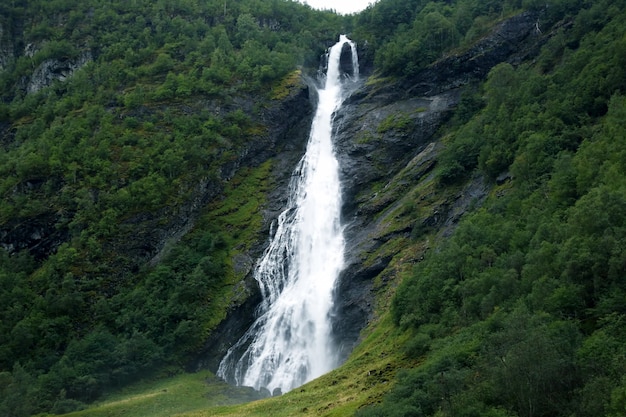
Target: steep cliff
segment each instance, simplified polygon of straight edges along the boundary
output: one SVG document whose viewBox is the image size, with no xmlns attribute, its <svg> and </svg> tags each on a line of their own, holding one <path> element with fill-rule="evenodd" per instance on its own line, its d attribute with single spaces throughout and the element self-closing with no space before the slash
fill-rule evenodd
<svg viewBox="0 0 626 417">
<path fill-rule="evenodd" d="M 539 47 L 547 38 L 534 31 L 538 14 L 527 12 L 510 18 L 495 26 L 493 32 L 481 39 L 469 49 L 458 54 L 448 56 L 428 67 L 415 77 L 392 81 L 380 81 L 368 71 L 370 62 L 363 63 L 366 70 L 359 87 L 355 89 L 335 116 L 335 145 L 341 169 L 344 208 L 343 216 L 346 227 L 346 266 L 335 292 L 335 310 L 333 316 L 333 329 L 342 357 L 346 358 L 358 342 L 360 333 L 374 314 L 376 289 L 398 273 L 398 269 L 419 260 L 426 248 L 416 251 L 413 259 L 402 259 L 400 267 L 391 260 L 424 231 L 449 233 L 470 205 L 477 206 L 487 194 L 490 186 L 479 176 L 460 188 L 438 189 L 433 174 L 441 147 L 441 129 L 453 114 L 465 87 L 470 83 L 483 80 L 492 67 L 502 62 L 518 63 L 537 53 Z M 193 368 L 207 366 L 214 371 L 227 348 L 238 338 L 252 321 L 253 307 L 256 299 L 252 297 L 244 304 L 242 309 L 234 309 L 208 341 L 199 359 L 194 362 Z M 278 214 L 284 197 L 285 179 L 270 193 L 273 208 L 266 213 L 269 221 Z M 408 207 L 404 196 L 422 192 L 422 207 Z M 350 62 L 351 57 L 348 48 L 342 55 L 342 61 Z M 292 157 L 280 161 L 293 161 Z"/>
<path fill-rule="evenodd" d="M 373 316 L 375 288 L 387 279 L 398 274 L 398 267 L 393 265 L 392 259 L 424 232 L 448 233 L 470 205 L 479 205 L 491 187 L 479 176 L 462 187 L 438 188 L 432 174 L 437 164 L 441 142 L 441 129 L 453 114 L 467 85 L 484 79 L 491 68 L 502 62 L 516 64 L 534 56 L 549 37 L 536 32 L 537 13 L 525 12 L 505 20 L 494 27 L 493 31 L 462 52 L 444 57 L 412 77 L 389 83 L 371 76 L 347 101 L 336 116 L 336 147 L 342 171 L 347 248 L 346 267 L 336 291 L 337 304 L 334 325 L 339 345 L 345 354 L 349 353 L 357 341 L 361 330 Z M 402 259 L 403 265 L 418 261 L 426 248 L 418 248 L 414 260 Z M 420 207 L 406 201 L 405 196 L 419 194 Z"/>
</svg>

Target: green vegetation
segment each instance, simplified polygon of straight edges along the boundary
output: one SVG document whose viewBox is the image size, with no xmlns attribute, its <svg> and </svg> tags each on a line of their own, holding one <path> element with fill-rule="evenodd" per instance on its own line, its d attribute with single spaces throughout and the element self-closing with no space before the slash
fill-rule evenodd
<svg viewBox="0 0 626 417">
<path fill-rule="evenodd" d="M 301 70 L 296 70 L 285 76 L 281 82 L 276 85 L 272 90 L 270 96 L 272 100 L 278 100 L 286 98 L 289 94 L 291 89 L 295 86 L 297 86 L 301 78 L 300 78 L 302 74 Z"/>
<path fill-rule="evenodd" d="M 313 416 L 340 416 L 351 415 L 365 402 L 380 401 L 400 366 L 409 366 L 403 358 L 402 347 L 405 338 L 391 325 L 389 314 L 385 314 L 375 331 L 365 335 L 364 342 L 354 353 L 349 361 L 341 368 L 331 372 L 285 395 L 239 405 L 232 405 L 250 398 L 250 391 L 228 386 L 206 373 L 181 375 L 168 379 L 134 385 L 102 402 L 98 402 L 86 410 L 70 414 L 74 417 L 126 416 L 137 417 L 149 415 L 155 417 L 177 415 L 190 417 L 211 416 L 264 416 L 289 417 L 294 415 Z"/>
<path fill-rule="evenodd" d="M 218 407 L 235 403 L 249 401 L 255 398 L 254 391 L 250 389 L 241 389 L 227 385 L 207 371 L 193 374 L 182 374 L 166 379 L 144 382 L 128 387 L 100 402 L 96 402 L 93 406 L 86 410 L 71 413 L 66 415 L 74 417 L 101 417 L 120 416 L 145 417 L 164 417 L 203 410 L 209 407 Z"/>
<path fill-rule="evenodd" d="M 377 131 L 379 134 L 383 134 L 388 131 L 392 130 L 400 132 L 406 132 L 412 130 L 412 125 L 413 121 L 408 114 L 392 114 L 385 118 L 378 126 Z"/>
<path fill-rule="evenodd" d="M 15 51 L 16 56 L 9 55 L 0 74 L 0 224 L 3 240 L 0 258 L 0 415 L 25 416 L 44 411 L 60 412 L 78 408 L 139 379 L 184 367 L 231 305 L 239 302 L 232 256 L 251 247 L 261 226 L 260 210 L 271 164 L 234 171 L 251 142 L 267 134 L 258 102 L 285 98 L 300 77 L 299 66 L 315 65 L 328 40 L 337 36 L 342 18 L 330 12 L 317 12 L 296 2 L 251 0 L 234 2 L 213 1 L 52 1 L 5 2 L 1 5 L 2 51 Z M 29 83 L 48 66 L 65 68 L 52 71 L 52 79 Z"/>
<path fill-rule="evenodd" d="M 462 183 L 477 172 L 493 180 L 506 172 L 509 182 L 495 187 L 483 207 L 466 216 L 452 237 L 441 242 L 437 250 L 429 254 L 399 286 L 391 311 L 394 323 L 410 335 L 407 347 L 408 356 L 424 360 L 420 366 L 399 373 L 397 384 L 380 406 L 362 408 L 358 416 L 571 416 L 624 415 L 624 319 L 626 219 L 625 127 L 626 103 L 622 53 L 625 15 L 618 2 L 606 1 L 568 9 L 573 26 L 568 30 L 557 29 L 534 64 L 516 67 L 503 63 L 492 70 L 480 93 L 475 90 L 466 96 L 461 108 L 468 115 L 453 119 L 437 173 L 441 185 Z M 475 95 L 482 94 L 486 103 L 483 109 Z"/>
<path fill-rule="evenodd" d="M 509 416 L 620 416 L 626 414 L 626 283 L 626 74 L 626 5 L 623 0 L 459 0 L 453 1 L 381 0 L 355 17 L 342 17 L 283 0 L 85 1 L 7 1 L 0 4 L 0 25 L 17 50 L 30 51 L 9 60 L 0 74 L 0 221 L 3 238 L 26 241 L 26 246 L 0 248 L 0 415 L 16 416 L 77 411 L 76 416 L 210 415 Z M 373 264 L 378 257 L 391 258 L 390 266 L 375 280 L 376 314 L 361 343 L 343 367 L 283 396 L 237 406 L 231 400 L 250 398 L 204 374 L 179 374 L 232 304 L 241 303 L 233 257 L 250 249 L 259 238 L 264 194 L 270 188 L 272 162 L 234 169 L 250 143 L 266 134 L 262 113 L 272 101 L 287 98 L 307 67 L 316 66 L 319 53 L 343 29 L 351 27 L 354 39 L 369 41 L 364 60 L 373 60 L 381 83 L 412 76 L 441 57 L 469 48 L 500 21 L 526 9 L 539 12 L 538 27 L 549 36 L 532 62 L 496 65 L 485 81 L 467 86 L 454 115 L 442 132 L 436 168 L 407 166 L 391 183 L 381 185 L 368 204 L 378 216 L 383 244 L 363 262 Z M 435 210 L 448 204 L 454 193 L 478 177 L 492 184 L 482 207 L 472 207 L 450 237 L 442 238 L 425 221 Z M 27 82 L 38 67 L 52 61 L 85 64 L 64 80 L 28 92 Z M 376 133 L 411 133 L 415 114 L 394 114 L 381 122 Z M 165 247 L 154 245 L 155 236 L 176 229 L 172 225 L 201 200 L 182 234 L 168 237 Z M 43 247 L 37 235 L 55 236 L 56 245 Z M 375 142 L 377 134 L 356 138 L 359 143 Z"/>
</svg>

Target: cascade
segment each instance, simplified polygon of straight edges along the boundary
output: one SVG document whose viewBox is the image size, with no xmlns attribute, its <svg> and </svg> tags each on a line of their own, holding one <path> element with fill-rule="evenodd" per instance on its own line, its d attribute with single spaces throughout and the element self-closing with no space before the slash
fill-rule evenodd
<svg viewBox="0 0 626 417">
<path fill-rule="evenodd" d="M 254 275 L 261 289 L 263 300 L 257 311 L 258 318 L 239 341 L 231 347 L 220 363 L 217 374 L 228 382 L 258 389 L 265 388 L 272 392 L 286 392 L 331 370 L 338 365 L 338 357 L 331 338 L 330 314 L 333 302 L 333 289 L 343 266 L 344 245 L 343 230 L 340 220 L 341 194 L 338 163 L 333 151 L 332 134 L 333 115 L 343 101 L 347 84 L 355 82 L 358 75 L 358 62 L 356 45 L 342 34 L 338 43 L 329 49 L 327 71 L 324 86 L 318 90 L 319 98 L 305 154 L 296 167 L 289 185 L 289 195 L 287 206 L 278 218 L 268 247 L 255 267 Z M 352 53 L 353 76 L 349 77 L 340 71 L 341 50 L 347 43 Z"/>
</svg>

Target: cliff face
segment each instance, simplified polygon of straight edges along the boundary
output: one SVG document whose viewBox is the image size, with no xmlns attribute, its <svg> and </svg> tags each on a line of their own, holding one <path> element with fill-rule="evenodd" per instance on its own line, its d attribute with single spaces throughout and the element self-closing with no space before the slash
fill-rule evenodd
<svg viewBox="0 0 626 417">
<path fill-rule="evenodd" d="M 495 30 L 464 53 L 447 57 L 425 69 L 416 77 L 388 83 L 371 82 L 366 75 L 335 116 L 335 146 L 340 165 L 343 194 L 343 217 L 346 224 L 346 266 L 335 291 L 336 306 L 333 316 L 333 330 L 342 356 L 346 358 L 358 341 L 360 332 L 373 316 L 375 289 L 397 273 L 398 267 L 393 261 L 403 244 L 421 231 L 427 229 L 448 233 L 471 204 L 478 204 L 487 195 L 488 185 L 479 177 L 463 187 L 439 195 L 432 191 L 433 173 L 441 146 L 437 132 L 452 115 L 466 84 L 484 78 L 492 67 L 501 62 L 516 63 L 532 54 L 544 39 L 535 33 L 536 14 L 524 13 L 502 22 Z M 228 347 L 241 336 L 251 322 L 258 293 L 252 291 L 253 296 L 238 309 L 234 309 L 208 341 L 194 368 L 206 366 L 214 371 Z M 288 158 L 278 157 L 282 172 L 288 174 L 270 196 L 272 207 L 265 212 L 269 221 L 278 215 L 286 197 L 284 193 L 294 154 Z M 421 187 L 430 191 L 422 197 L 424 203 L 419 220 L 403 214 L 406 209 L 401 197 L 413 189 Z M 416 252 L 414 259 L 403 259 L 404 263 L 418 262 L 421 254 Z M 348 47 L 341 57 L 346 63 L 351 59 Z M 255 286 L 249 274 L 250 289 Z"/>
<path fill-rule="evenodd" d="M 70 77 L 77 71 L 93 59 L 90 51 L 85 51 L 75 59 L 49 59 L 42 62 L 35 70 L 29 80 L 24 80 L 27 93 L 35 93 L 50 85 L 56 80 L 63 82 Z"/>
<path fill-rule="evenodd" d="M 303 83 L 292 91 L 289 97 L 277 103 L 262 115 L 262 120 L 269 128 L 267 136 L 250 142 L 250 147 L 246 149 L 241 159 L 237 162 L 237 166 L 255 166 L 269 159 L 273 160 L 272 181 L 274 186 L 269 192 L 266 205 L 262 208 L 264 221 L 260 235 L 264 238 L 256 244 L 249 253 L 237 256 L 232 262 L 239 275 L 244 276 L 240 290 L 246 295 L 240 304 L 232 304 L 226 317 L 211 334 L 193 361 L 188 365 L 191 370 L 207 368 L 215 372 L 222 358 L 230 347 L 238 340 L 253 323 L 255 310 L 262 299 L 258 286 L 252 275 L 253 262 L 260 257 L 267 243 L 271 225 L 282 211 L 287 203 L 289 182 L 294 168 L 304 153 L 312 119 L 312 105 L 314 98 L 309 96 L 309 88 Z"/>
<path fill-rule="evenodd" d="M 243 167 L 254 167 L 280 154 L 274 169 L 274 175 L 277 188 L 274 192 L 273 205 L 278 206 L 284 199 L 281 195 L 281 187 L 286 187 L 286 182 L 306 143 L 308 124 L 312 106 L 307 85 L 303 82 L 291 89 L 290 93 L 285 99 L 273 101 L 255 115 L 255 122 L 266 127 L 265 131 L 250 140 L 246 144 L 228 164 L 223 166 L 219 178 L 204 178 L 194 186 L 190 197 L 181 205 L 167 207 L 155 212 L 141 212 L 125 220 L 120 229 L 128 232 L 109 244 L 117 252 L 125 254 L 131 261 L 130 268 L 137 268 L 146 263 L 153 265 L 159 262 L 167 245 L 175 243 L 191 229 L 202 209 L 222 192 L 225 184 Z M 34 218 L 11 220 L 0 227 L 0 246 L 10 253 L 26 250 L 40 259 L 45 259 L 70 237 L 67 221 L 63 222 L 58 213 L 45 212 Z M 54 68 L 66 68 L 68 72 L 60 71 L 68 77 L 78 68 L 67 63 L 62 65 L 55 61 L 46 61 L 41 65 L 48 70 L 36 69 L 29 85 L 36 85 L 43 89 L 46 80 L 51 82 Z M 34 179 L 14 189 L 14 193 L 28 195 L 36 192 L 43 180 Z M 242 109 L 249 114 L 253 113 L 254 97 L 239 97 L 232 107 Z M 269 212 L 279 210 L 279 207 L 268 207 Z M 11 132 L 6 130 L 3 135 L 8 136 Z M 97 201 L 98 195 L 94 194 L 92 198 Z"/>
<path fill-rule="evenodd" d="M 12 38 L 7 26 L 0 23 L 0 71 L 3 71 L 9 64 L 13 59 L 13 51 Z"/>
<path fill-rule="evenodd" d="M 470 205 L 479 203 L 486 195 L 489 186 L 478 177 L 463 187 L 438 194 L 433 191 L 433 169 L 436 165 L 441 145 L 437 132 L 452 115 L 465 86 L 474 81 L 483 79 L 492 67 L 502 62 L 518 63 L 534 54 L 545 39 L 536 30 L 537 14 L 524 13 L 504 21 L 495 27 L 494 31 L 463 53 L 445 57 L 411 78 L 388 84 L 366 83 L 348 99 L 336 116 L 336 149 L 339 156 L 343 183 L 347 249 L 346 267 L 336 290 L 336 311 L 333 328 L 342 353 L 347 356 L 358 340 L 359 333 L 372 317 L 375 289 L 399 271 L 393 260 L 400 248 L 426 228 L 447 234 Z M 421 207 L 404 207 L 403 195 L 420 192 Z M 421 255 L 417 250 L 414 259 L 401 262 L 418 262 Z"/>
</svg>

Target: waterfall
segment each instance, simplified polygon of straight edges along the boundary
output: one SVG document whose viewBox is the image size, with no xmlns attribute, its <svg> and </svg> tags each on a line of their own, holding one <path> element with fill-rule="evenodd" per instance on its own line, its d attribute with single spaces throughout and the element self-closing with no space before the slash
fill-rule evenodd
<svg viewBox="0 0 626 417">
<path fill-rule="evenodd" d="M 258 261 L 254 274 L 262 292 L 263 300 L 257 311 L 259 317 L 239 341 L 229 350 L 221 362 L 217 374 L 231 383 L 262 389 L 288 391 L 331 370 L 338 365 L 338 358 L 331 337 L 330 314 L 333 302 L 332 295 L 335 284 L 343 265 L 344 243 L 342 226 L 340 221 L 341 195 L 338 163 L 333 151 L 332 134 L 333 113 L 341 106 L 346 83 L 352 83 L 359 74 L 356 47 L 346 36 L 341 35 L 339 41 L 328 51 L 328 66 L 324 87 L 319 90 L 319 101 L 312 125 L 306 152 L 296 167 L 289 186 L 288 205 L 278 218 L 273 237 L 262 258 Z M 347 44 L 351 47 L 354 79 L 344 75 L 340 71 L 341 50 Z"/>
</svg>

